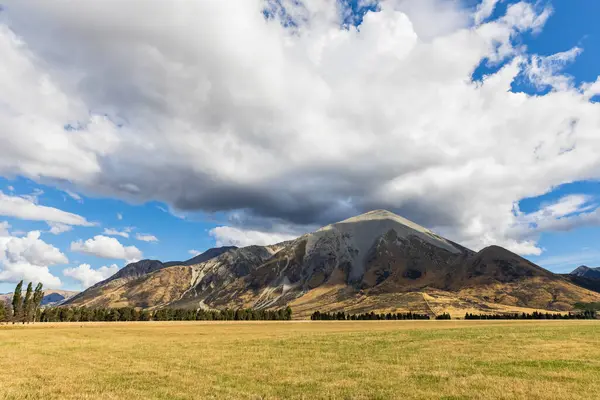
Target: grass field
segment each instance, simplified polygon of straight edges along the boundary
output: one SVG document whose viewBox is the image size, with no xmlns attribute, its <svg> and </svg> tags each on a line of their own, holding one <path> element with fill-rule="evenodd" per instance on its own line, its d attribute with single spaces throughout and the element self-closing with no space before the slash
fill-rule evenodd
<svg viewBox="0 0 600 400">
<path fill-rule="evenodd" d="M 201 399 L 208 398 L 241 399 L 315 398 L 342 399 L 600 399 L 600 321 L 349 321 L 345 322 L 169 323 L 90 323 L 0 327 L 0 399 Z"/>
</svg>

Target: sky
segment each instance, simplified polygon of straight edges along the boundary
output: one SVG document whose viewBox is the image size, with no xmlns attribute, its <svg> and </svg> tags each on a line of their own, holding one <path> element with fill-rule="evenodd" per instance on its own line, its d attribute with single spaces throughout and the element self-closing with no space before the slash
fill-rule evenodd
<svg viewBox="0 0 600 400">
<path fill-rule="evenodd" d="M 10 292 L 18 280 L 41 281 L 49 288 L 81 290 L 109 276 L 128 263 L 139 259 L 184 260 L 213 246 L 275 243 L 369 210 L 387 208 L 475 251 L 493 244 L 503 246 L 555 272 L 567 272 L 580 265 L 600 266 L 600 29 L 598 0 L 342 0 L 205 0 L 178 2 L 139 0 L 118 3 L 95 0 L 85 2 L 0 0 L 0 292 Z"/>
</svg>

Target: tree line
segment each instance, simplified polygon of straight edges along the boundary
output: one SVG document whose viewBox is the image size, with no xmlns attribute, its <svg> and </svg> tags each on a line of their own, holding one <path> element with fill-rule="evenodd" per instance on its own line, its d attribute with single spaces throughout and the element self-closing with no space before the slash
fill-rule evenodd
<svg viewBox="0 0 600 400">
<path fill-rule="evenodd" d="M 155 310 L 141 310 L 131 307 L 112 308 L 64 307 L 46 307 L 41 311 L 39 322 L 70 322 L 103 321 L 236 321 L 269 320 L 275 321 L 292 320 L 292 309 L 288 307 L 276 310 L 266 310 L 244 309 L 204 310 L 163 308 Z"/>
<path fill-rule="evenodd" d="M 597 319 L 597 314 L 595 310 L 586 310 L 579 313 L 572 313 L 570 312 L 566 314 L 554 313 L 544 313 L 540 312 L 526 313 L 492 314 L 479 314 L 465 313 L 465 319 L 474 320 L 520 320 L 531 319 L 535 320 L 544 319 Z"/>
<path fill-rule="evenodd" d="M 329 313 L 325 312 L 315 311 L 311 316 L 311 320 L 429 320 L 430 316 L 426 314 L 422 314 L 410 312 L 406 313 L 387 313 L 377 314 L 373 312 L 360 314 L 347 314 L 343 312 L 335 312 Z"/>
<path fill-rule="evenodd" d="M 597 319 L 598 313 L 593 309 L 587 309 L 581 312 L 564 314 L 558 313 L 544 313 L 536 311 L 532 313 L 485 314 L 480 314 L 466 313 L 464 319 L 473 320 L 503 320 L 532 319 L 536 320 L 543 319 Z M 409 312 L 407 313 L 397 313 L 377 314 L 373 312 L 361 314 L 347 314 L 343 312 L 335 312 L 329 313 L 325 312 L 315 311 L 311 316 L 311 320 L 429 320 L 430 316 L 426 314 L 421 314 Z M 448 320 L 452 319 L 450 313 L 444 313 L 435 316 L 435 320 Z"/>
<path fill-rule="evenodd" d="M 600 311 L 600 302 L 592 302 L 586 303 L 582 302 L 578 302 L 574 304 L 574 308 L 580 310 L 587 310 Z"/>
<path fill-rule="evenodd" d="M 25 296 L 23 297 L 22 293 L 23 281 L 20 281 L 16 286 L 13 295 L 12 302 L 8 302 L 0 301 L 0 323 L 27 323 L 34 322 L 39 319 L 41 302 L 44 296 L 43 287 L 42 283 L 38 283 L 34 290 L 32 282 L 29 283 L 27 287 Z"/>
</svg>

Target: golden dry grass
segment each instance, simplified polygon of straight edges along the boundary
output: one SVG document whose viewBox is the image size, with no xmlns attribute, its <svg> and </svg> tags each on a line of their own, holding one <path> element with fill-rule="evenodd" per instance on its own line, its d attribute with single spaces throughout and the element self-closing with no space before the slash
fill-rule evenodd
<svg viewBox="0 0 600 400">
<path fill-rule="evenodd" d="M 242 399 L 456 399 L 600 399 L 600 321 L 364 321 L 326 322 L 307 322 L 203 323 L 199 322 L 50 324 L 46 325 L 0 327 L 0 399 L 202 399 L 207 398 Z"/>
</svg>

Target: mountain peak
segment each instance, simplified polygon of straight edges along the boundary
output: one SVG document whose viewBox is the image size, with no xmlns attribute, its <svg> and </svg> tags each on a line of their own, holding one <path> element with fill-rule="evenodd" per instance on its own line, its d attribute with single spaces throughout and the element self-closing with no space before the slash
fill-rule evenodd
<svg viewBox="0 0 600 400">
<path fill-rule="evenodd" d="M 363 220 L 384 219 L 388 219 L 403 218 L 398 215 L 390 211 L 383 209 L 378 209 L 376 210 L 372 210 L 359 215 L 349 218 L 343 222 L 351 220 Z"/>
<path fill-rule="evenodd" d="M 593 268 L 583 265 L 577 268 L 570 273 L 570 275 L 578 276 L 583 277 L 589 278 L 600 279 L 600 268 Z"/>
<path fill-rule="evenodd" d="M 307 245 L 307 254 L 313 253 L 313 248 L 321 250 L 328 248 L 340 248 L 340 258 L 348 257 L 352 267 L 350 275 L 352 279 L 363 275 L 368 255 L 374 243 L 388 233 L 393 231 L 397 238 L 408 240 L 415 238 L 434 246 L 448 251 L 455 254 L 459 254 L 463 251 L 446 239 L 413 222 L 387 210 L 375 210 L 326 226 L 310 235 Z M 323 243 L 329 243 L 325 247 Z"/>
<path fill-rule="evenodd" d="M 405 226 L 415 231 L 426 234 L 431 235 L 431 231 L 418 224 L 387 210 L 381 209 L 373 210 L 347 219 L 334 224 L 332 225 L 358 223 L 372 221 L 377 221 L 388 220 Z"/>
</svg>

